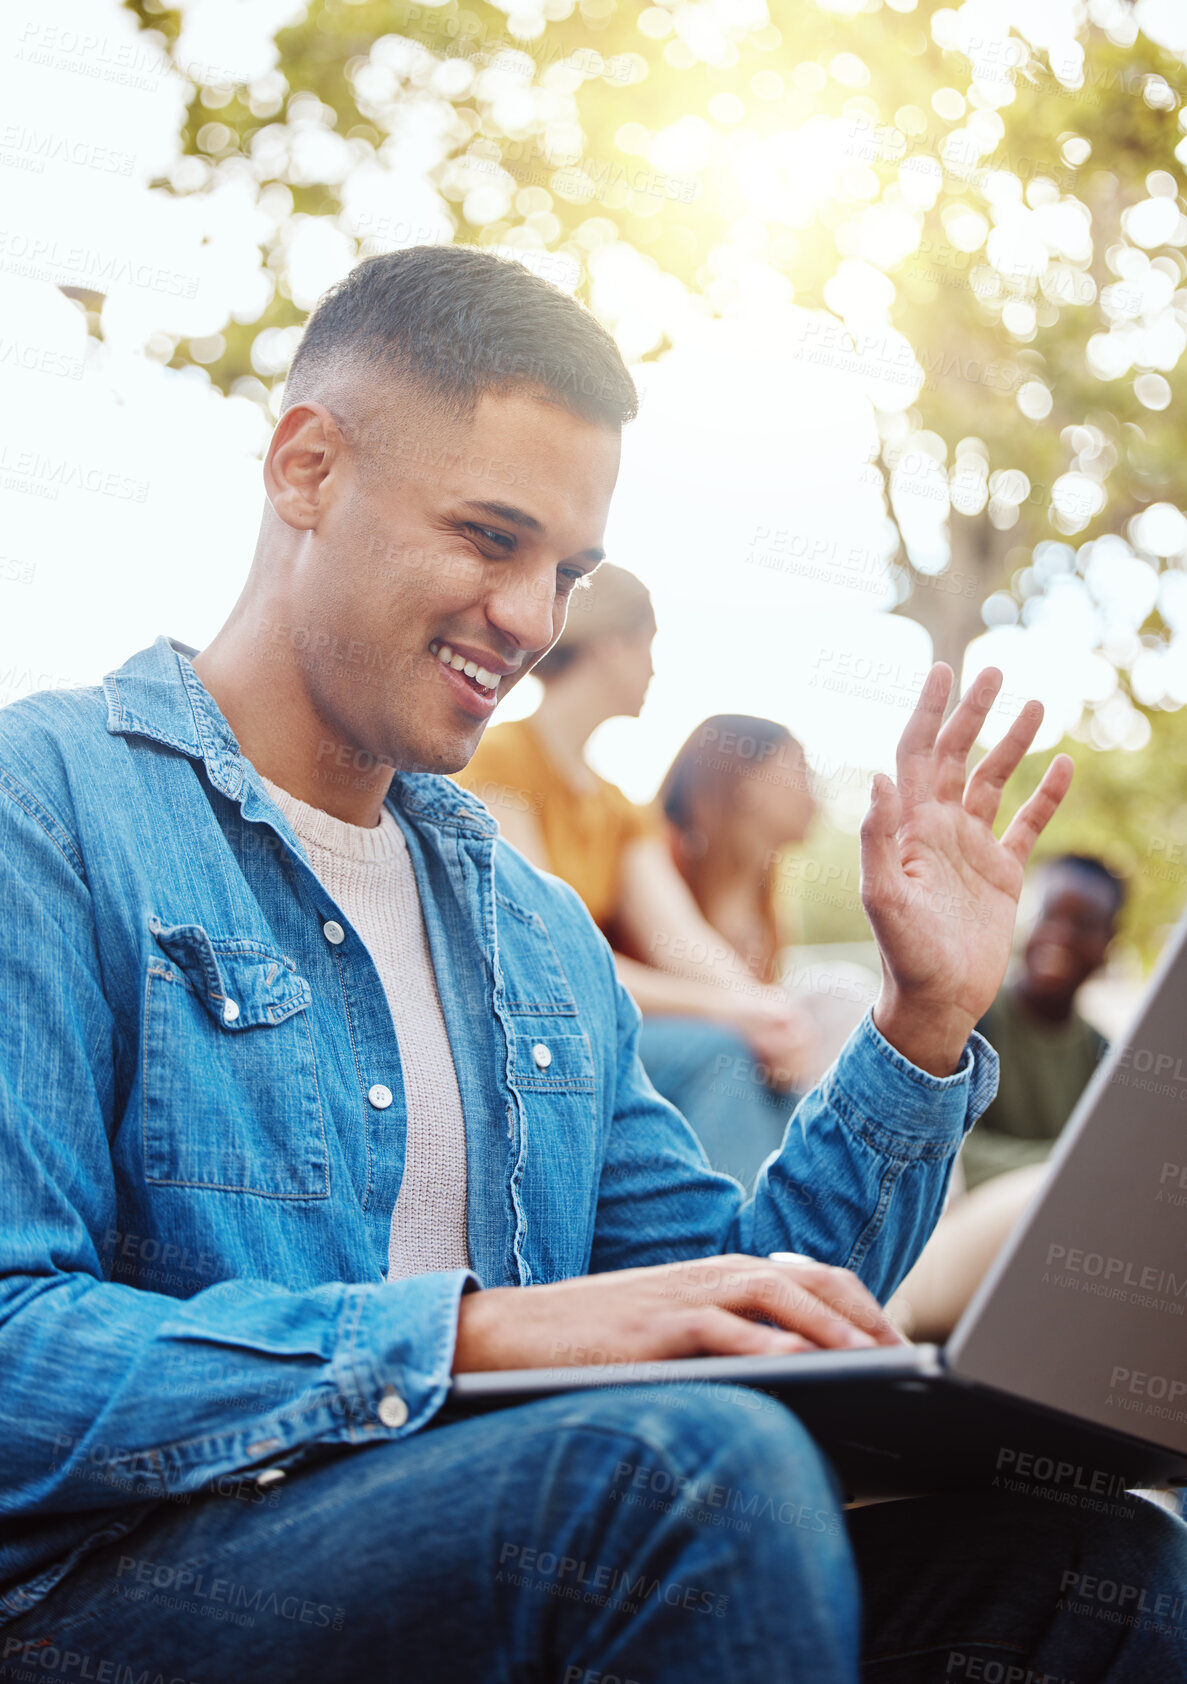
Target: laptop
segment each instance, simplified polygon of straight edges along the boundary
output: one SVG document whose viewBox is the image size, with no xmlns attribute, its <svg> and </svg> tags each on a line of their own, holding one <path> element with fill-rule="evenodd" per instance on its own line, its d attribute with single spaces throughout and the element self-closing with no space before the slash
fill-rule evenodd
<svg viewBox="0 0 1187 1684">
<path fill-rule="evenodd" d="M 717 1357 L 456 1375 L 447 1407 L 451 1413 L 472 1413 L 567 1391 L 676 1382 L 696 1387 L 753 1386 L 784 1401 L 827 1452 L 850 1500 L 997 1484 L 1063 1501 L 1120 1509 L 1130 1488 L 1187 1484 L 1187 913 L 1165 947 L 1134 1022 L 1103 1058 L 1053 1151 L 1049 1173 L 946 1344 L 750 1357 Z"/>
</svg>

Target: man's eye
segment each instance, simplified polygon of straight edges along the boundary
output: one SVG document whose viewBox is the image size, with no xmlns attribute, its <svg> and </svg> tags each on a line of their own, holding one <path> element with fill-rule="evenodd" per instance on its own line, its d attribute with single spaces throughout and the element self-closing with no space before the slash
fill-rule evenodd
<svg viewBox="0 0 1187 1684">
<path fill-rule="evenodd" d="M 515 548 L 515 540 L 513 536 L 497 529 L 488 528 L 474 523 L 466 523 L 466 530 L 477 534 L 488 543 L 497 548 L 509 551 Z"/>
<path fill-rule="evenodd" d="M 582 584 L 586 577 L 584 571 L 577 569 L 559 569 L 558 578 L 563 584 L 566 594 L 571 593 L 574 589 Z"/>
</svg>

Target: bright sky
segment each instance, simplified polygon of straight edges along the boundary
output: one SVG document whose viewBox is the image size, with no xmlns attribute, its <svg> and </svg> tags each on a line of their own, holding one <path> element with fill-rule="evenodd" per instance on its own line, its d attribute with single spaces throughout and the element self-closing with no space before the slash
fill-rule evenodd
<svg viewBox="0 0 1187 1684">
<path fill-rule="evenodd" d="M 260 464 L 269 429 L 256 403 L 216 393 L 201 370 L 169 371 L 145 351 L 153 335 L 217 335 L 229 314 L 253 321 L 265 300 L 257 244 L 265 215 L 247 188 L 176 200 L 147 186 L 178 165 L 185 85 L 146 45 L 116 0 L 15 0 L 0 16 L 0 181 L 0 383 L 0 704 L 36 688 L 92 682 L 162 632 L 202 647 L 230 609 L 251 560 L 263 495 Z M 895 544 L 874 459 L 878 425 L 910 408 L 923 375 L 887 323 L 886 278 L 859 257 L 843 267 L 828 301 L 847 321 L 883 334 L 878 357 L 817 355 L 842 330 L 836 316 L 797 308 L 762 264 L 740 277 L 738 300 L 724 319 L 709 320 L 629 247 L 607 247 L 594 272 L 594 301 L 625 347 L 647 346 L 660 310 L 676 349 L 639 371 L 643 408 L 627 435 L 607 551 L 652 587 L 660 623 L 655 678 L 642 721 L 607 723 L 593 745 L 594 762 L 636 798 L 650 796 L 678 742 L 708 712 L 765 713 L 787 723 L 840 794 L 842 823 L 859 816 L 868 770 L 892 768 L 892 749 L 930 655 L 929 638 L 915 622 L 885 612 L 894 599 L 886 564 Z M 994 726 L 999 731 L 1025 694 L 1038 694 L 1049 709 L 1040 747 L 1076 721 L 1084 698 L 1105 699 L 1115 684 L 1112 666 L 1095 653 L 1103 612 L 1139 624 L 1156 574 L 1122 544 L 1100 553 L 1096 588 L 1070 577 L 1052 612 L 986 634 L 972 655 L 1004 666 L 1010 699 Z M 274 31 L 303 11 L 286 0 L 190 0 L 181 54 L 237 80 L 261 76 L 275 64 Z M 942 567 L 947 553 L 948 484 L 923 452 L 902 474 L 894 496 L 919 566 Z M 423 240 L 442 234 L 441 203 L 425 173 L 407 164 L 396 183 L 348 182 L 353 216 L 382 213 Z M 306 307 L 350 264 L 350 246 L 339 232 L 312 219 L 293 233 L 294 296 Z M 104 344 L 88 341 L 81 315 L 54 283 L 104 289 Z M 1168 556 L 1187 547 L 1184 516 L 1162 504 L 1147 548 Z M 1043 26 L 1060 40 L 1068 5 L 1049 0 Z M 773 192 L 767 160 L 754 160 L 753 193 Z M 790 135 L 800 161 L 826 142 Z M 516 713 L 531 706 L 530 681 L 511 700 Z M 879 239 L 902 239 L 902 228 L 880 227 Z"/>
</svg>

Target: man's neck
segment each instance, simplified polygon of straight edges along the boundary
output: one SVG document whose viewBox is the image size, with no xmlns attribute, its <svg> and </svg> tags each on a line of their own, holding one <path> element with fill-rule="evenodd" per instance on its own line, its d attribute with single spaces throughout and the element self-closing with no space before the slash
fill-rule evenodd
<svg viewBox="0 0 1187 1684">
<path fill-rule="evenodd" d="M 1048 996 L 1032 994 L 1027 988 L 1026 979 L 1022 978 L 1011 989 L 1012 997 L 1026 1017 L 1049 1026 L 1060 1026 L 1070 1022 L 1074 1014 L 1074 996 Z"/>
<path fill-rule="evenodd" d="M 264 776 L 295 797 L 349 824 L 377 827 L 394 770 L 381 762 L 361 769 L 356 766 L 358 755 L 349 755 L 346 767 L 339 766 L 338 734 L 316 714 L 290 650 L 282 648 L 276 661 L 260 662 L 258 646 L 243 615 L 234 616 L 190 663 L 228 722 L 246 759 Z"/>
</svg>

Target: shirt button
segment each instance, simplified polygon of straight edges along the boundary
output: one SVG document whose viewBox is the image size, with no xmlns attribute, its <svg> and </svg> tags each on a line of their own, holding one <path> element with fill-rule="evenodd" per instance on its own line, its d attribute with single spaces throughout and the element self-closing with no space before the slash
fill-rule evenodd
<svg viewBox="0 0 1187 1684">
<path fill-rule="evenodd" d="M 281 1468 L 270 1468 L 262 1471 L 256 1478 L 255 1482 L 258 1488 L 265 1488 L 283 1481 L 286 1477 L 286 1471 Z"/>
<path fill-rule="evenodd" d="M 368 1098 L 372 1106 L 377 1109 L 386 1109 L 391 1105 L 393 1097 L 391 1090 L 382 1084 L 375 1084 L 369 1089 Z"/>
<path fill-rule="evenodd" d="M 327 940 L 332 944 L 337 945 L 342 943 L 345 939 L 345 932 L 342 926 L 335 920 L 328 920 L 323 926 L 323 932 Z"/>
<path fill-rule="evenodd" d="M 380 1420 L 384 1426 L 394 1429 L 401 1427 L 407 1422 L 409 1414 L 407 1405 L 401 1396 L 393 1390 L 389 1389 L 379 1403 L 377 1412 Z"/>
<path fill-rule="evenodd" d="M 548 1046 L 542 1043 L 538 1043 L 531 1049 L 531 1055 L 537 1067 L 543 1070 L 548 1068 L 552 1061 L 552 1055 Z"/>
<path fill-rule="evenodd" d="M 238 1018 L 240 1014 L 240 1007 L 234 1000 L 227 998 L 224 1003 L 223 1014 L 224 1021 L 229 1024 L 235 1022 Z"/>
</svg>

